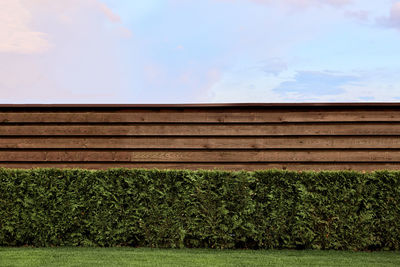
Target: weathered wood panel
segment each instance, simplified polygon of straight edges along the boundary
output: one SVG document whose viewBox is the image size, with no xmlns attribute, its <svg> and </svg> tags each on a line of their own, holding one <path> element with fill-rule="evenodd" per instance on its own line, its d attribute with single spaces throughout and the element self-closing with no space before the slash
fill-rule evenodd
<svg viewBox="0 0 400 267">
<path fill-rule="evenodd" d="M 274 168 L 300 170 L 323 170 L 352 169 L 359 170 L 396 169 L 400 168 L 400 104 L 395 103 L 379 104 L 257 104 L 161 105 L 0 105 L 0 166 L 21 168 L 38 167 L 70 167 L 99 168 L 120 167 L 210 169 L 214 168 L 232 170 L 246 169 L 251 170 Z"/>
<path fill-rule="evenodd" d="M 192 111 L 142 111 L 120 112 L 71 112 L 67 113 L 63 112 L 34 112 L 30 113 L 22 112 L 0 112 L 0 123 L 136 123 L 140 122 L 163 123 L 175 123 L 179 122 L 188 123 L 254 123 L 283 122 L 361 122 L 376 121 L 389 122 L 400 121 L 400 110 L 388 111 L 377 110 L 375 111 L 369 111 L 361 110 L 356 112 L 340 111 L 309 111 L 305 112 L 299 111 L 287 111 L 265 110 L 245 112 L 219 112 L 211 110 L 207 112 L 203 111 Z"/>
<path fill-rule="evenodd" d="M 180 124 L 172 124 L 156 125 L 152 124 L 124 125 L 47 125 L 5 125 L 0 127 L 0 136 L 31 135 L 61 135 L 65 136 L 72 135 L 105 136 L 109 135 L 116 136 L 158 136 L 162 135 L 177 136 L 212 136 L 216 135 L 221 136 L 261 136 L 274 135 L 278 136 L 303 135 L 400 135 L 400 123 L 359 123 L 343 124 L 339 123 L 329 124 L 316 124 L 312 123 L 304 124 L 291 123 L 289 124 L 261 124 L 244 124 L 240 125 L 236 124 L 231 125 L 221 124 L 212 125 L 206 124 L 196 124 L 192 125 Z"/>
<path fill-rule="evenodd" d="M 400 136 L 385 136 L 385 138 L 378 136 L 297 136 L 292 137 L 288 136 L 252 137 L 240 137 L 232 136 L 228 137 L 220 136 L 207 136 L 197 137 L 181 136 L 167 137 L 155 136 L 151 137 L 147 136 L 125 137 L 65 137 L 61 136 L 45 137 L 36 136 L 26 137 L 3 137 L 0 140 L 0 149 L 8 148 L 31 149 L 55 149 L 59 148 L 66 149 L 77 149 L 81 148 L 94 149 L 104 148 L 123 149 L 206 149 L 210 150 L 215 149 L 318 149 L 340 149 L 371 148 L 400 149 Z"/>
<path fill-rule="evenodd" d="M 357 162 L 320 163 L 304 163 L 306 162 L 295 163 L 291 162 L 287 163 L 189 163 L 148 163 L 144 162 L 136 163 L 100 162 L 2 162 L 0 166 L 10 168 L 35 168 L 39 167 L 46 168 L 77 168 L 96 169 L 117 168 L 126 167 L 124 168 L 169 169 L 188 169 L 192 170 L 201 169 L 214 170 L 212 169 L 231 170 L 252 170 L 279 169 L 302 171 L 309 170 L 354 170 L 363 171 L 386 170 L 400 170 L 400 163 Z"/>
<path fill-rule="evenodd" d="M 349 161 L 372 162 L 400 162 L 400 151 L 393 150 L 391 151 L 355 150 L 351 151 L 343 150 L 318 150 L 310 151 L 288 150 L 245 151 L 220 150 L 208 151 L 128 151 L 111 151 L 107 150 L 101 151 L 53 151 L 0 151 L 0 161 L 70 161 L 74 162 L 95 161 L 140 162 L 244 162 L 338 162 Z"/>
</svg>

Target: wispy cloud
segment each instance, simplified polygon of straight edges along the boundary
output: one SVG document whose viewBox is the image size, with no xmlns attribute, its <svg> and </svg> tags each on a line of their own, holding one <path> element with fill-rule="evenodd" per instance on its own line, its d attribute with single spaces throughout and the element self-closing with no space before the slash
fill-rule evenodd
<svg viewBox="0 0 400 267">
<path fill-rule="evenodd" d="M 261 3 L 265 3 L 280 2 L 285 4 L 294 5 L 302 7 L 319 6 L 328 5 L 336 7 L 341 7 L 349 4 L 353 1 L 351 0 L 283 0 L 279 1 L 267 0 L 252 0 L 250 1 Z"/>
<path fill-rule="evenodd" d="M 32 15 L 29 9 L 27 9 L 19 0 L 11 0 L 7 1 L 0 1 L 0 53 L 11 53 L 26 54 L 37 53 L 45 51 L 51 46 L 47 38 L 47 34 L 33 29 L 30 26 Z"/>
<path fill-rule="evenodd" d="M 273 77 L 260 80 L 254 79 L 249 83 L 248 81 L 244 83 L 225 83 L 219 88 L 214 88 L 212 96 L 213 102 L 220 102 L 226 99 L 231 102 L 348 102 L 371 101 L 396 101 L 400 100 L 400 79 L 396 70 L 390 70 L 386 68 L 380 69 L 373 69 L 365 71 L 352 71 L 348 73 L 339 71 L 300 71 L 295 74 L 293 78 L 287 77 L 282 82 L 282 77 Z"/>
<path fill-rule="evenodd" d="M 234 2 L 247 1 L 256 3 L 260 4 L 279 5 L 284 5 L 288 7 L 300 7 L 304 8 L 313 7 L 330 6 L 337 7 L 342 7 L 350 4 L 354 1 L 350 0 L 278 0 L 280 1 L 272 0 L 216 0 L 214 1 L 230 2 Z"/>
<path fill-rule="evenodd" d="M 382 30 L 383 27 L 400 30 L 400 0 L 371 1 L 359 0 L 158 0 L 135 1 L 114 0 L 0 0 L 0 103 L 25 102 L 57 103 L 64 102 L 106 102 L 159 103 L 211 101 L 230 102 L 345 101 L 356 101 L 382 99 L 395 99 L 400 93 L 399 63 L 396 57 L 400 35 L 395 30 Z M 363 73 L 354 70 L 369 70 L 387 67 L 377 75 L 374 71 Z M 375 17 L 382 17 L 376 21 L 381 27 L 376 27 Z M 337 72 L 323 71 L 332 68 Z"/>
<path fill-rule="evenodd" d="M 379 24 L 386 27 L 394 28 L 400 30 L 400 2 L 396 2 L 392 5 L 389 16 L 385 17 L 378 18 L 378 24 Z"/>
<path fill-rule="evenodd" d="M 365 22 L 369 20 L 370 16 L 370 12 L 366 10 L 357 10 L 353 11 L 345 11 L 344 16 L 345 14 L 345 17 L 356 20 L 356 21 Z"/>
<path fill-rule="evenodd" d="M 121 22 L 121 20 L 120 16 L 112 11 L 108 6 L 103 3 L 96 2 L 98 7 L 106 16 L 110 21 L 115 22 Z"/>
<path fill-rule="evenodd" d="M 288 68 L 288 64 L 281 58 L 277 57 L 273 57 L 266 60 L 262 61 L 259 68 L 267 74 L 277 75 L 284 71 L 286 71 Z"/>
<path fill-rule="evenodd" d="M 319 96 L 324 95 L 338 94 L 345 90 L 341 87 L 346 84 L 353 83 L 359 81 L 359 77 L 332 72 L 308 71 L 299 71 L 295 76 L 293 81 L 287 81 L 282 83 L 277 87 L 273 90 L 276 92 L 283 95 L 288 94 L 299 94 L 308 97 L 315 95 Z"/>
<path fill-rule="evenodd" d="M 5 0 L 0 2 L 0 102 L 7 103 L 30 102 L 35 103 L 98 102 L 123 101 L 124 89 L 126 85 L 123 67 L 119 58 L 119 40 L 132 35 L 128 29 L 124 29 L 120 17 L 99 0 Z"/>
</svg>

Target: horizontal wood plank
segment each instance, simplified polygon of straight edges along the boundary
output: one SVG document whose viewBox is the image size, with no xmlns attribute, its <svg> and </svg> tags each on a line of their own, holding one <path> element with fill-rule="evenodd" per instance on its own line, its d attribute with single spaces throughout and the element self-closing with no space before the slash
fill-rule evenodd
<svg viewBox="0 0 400 267">
<path fill-rule="evenodd" d="M 114 149 L 271 149 L 275 148 L 280 149 L 289 149 L 293 148 L 306 149 L 330 148 L 335 149 L 339 148 L 343 149 L 366 148 L 385 148 L 389 149 L 400 148 L 400 137 L 389 136 L 385 137 L 379 136 L 314 136 L 292 137 L 288 136 L 266 137 L 184 137 L 125 137 L 100 137 L 96 138 L 84 137 L 32 137 L 28 138 L 22 137 L 4 137 L 0 138 L 0 149 L 4 148 L 35 149 L 54 149 L 58 148 L 73 149 L 107 148 Z"/>
<path fill-rule="evenodd" d="M 73 168 L 96 169 L 123 168 L 168 169 L 211 170 L 215 169 L 222 170 L 236 171 L 243 170 L 253 171 L 256 170 L 279 169 L 298 171 L 311 170 L 319 171 L 326 170 L 350 170 L 365 171 L 388 170 L 400 170 L 400 163 L 385 163 L 369 162 L 361 163 L 357 162 L 347 163 L 295 163 L 291 162 L 283 163 L 189 163 L 127 163 L 105 162 L 98 163 L 94 162 L 13 162 L 0 162 L 0 167 L 9 168 L 22 168 L 26 169 L 37 168 Z"/>
<path fill-rule="evenodd" d="M 251 125 L 211 125 L 207 124 L 185 125 L 178 124 L 174 125 L 167 124 L 165 125 L 79 125 L 59 125 L 40 125 L 30 126 L 32 125 L 12 126 L 6 125 L 0 126 L 0 136 L 25 135 L 108 135 L 131 136 L 152 136 L 169 135 L 180 136 L 195 135 L 208 136 L 212 135 L 231 136 L 243 135 L 247 136 L 264 135 L 274 135 L 278 136 L 293 135 L 400 135 L 400 124 L 386 123 L 364 123 L 342 124 L 291 124 L 283 125 L 279 124 L 261 125 L 255 124 Z"/>
<path fill-rule="evenodd" d="M 332 122 L 341 121 L 345 122 L 362 121 L 400 121 L 400 110 L 387 111 L 383 110 L 378 111 L 364 110 L 354 112 L 342 111 L 280 111 L 275 110 L 253 111 L 244 112 L 239 110 L 235 112 L 199 111 L 201 112 L 181 111 L 170 111 L 166 110 L 164 111 L 101 112 L 34 112 L 30 113 L 22 112 L 0 112 L 0 123 L 85 123 L 136 123 L 140 122 L 163 123 L 241 123 L 296 122 Z"/>
<path fill-rule="evenodd" d="M 399 106 L 381 108 L 377 107 L 354 107 L 348 110 L 344 107 L 305 107 L 300 108 L 292 107 L 268 108 L 260 106 L 248 108 L 237 107 L 177 108 L 157 107 L 145 109 L 127 107 L 121 108 L 103 108 L 89 107 L 73 109 L 63 108 L 32 109 L 28 107 L 8 109 L 4 108 L 0 112 L 0 166 L 21 168 L 32 167 L 62 167 L 105 168 L 109 167 L 199 169 L 251 170 L 272 168 L 298 170 L 331 170 L 348 169 L 359 170 L 400 169 L 400 110 Z"/>
<path fill-rule="evenodd" d="M 391 151 L 369 150 L 371 151 L 323 150 L 309 151 L 287 150 L 231 151 L 232 150 L 222 151 L 218 150 L 212 151 L 117 151 L 70 151 L 66 150 L 56 151 L 30 151 L 0 151 L 0 161 L 10 162 L 11 161 L 61 161 L 82 162 L 86 161 L 129 162 L 348 162 L 352 161 L 365 162 L 379 161 L 382 162 L 400 162 L 400 151 L 395 150 Z"/>
</svg>

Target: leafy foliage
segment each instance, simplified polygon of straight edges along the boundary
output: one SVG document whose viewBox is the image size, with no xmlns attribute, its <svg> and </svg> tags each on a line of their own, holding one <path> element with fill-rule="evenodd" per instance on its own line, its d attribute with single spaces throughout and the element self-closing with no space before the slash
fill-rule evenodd
<svg viewBox="0 0 400 267">
<path fill-rule="evenodd" d="M 358 250 L 400 250 L 400 171 L 382 171 L 367 173 L 348 171 L 299 172 L 271 170 L 248 172 L 168 170 L 122 169 L 97 170 L 63 169 L 34 169 L 28 170 L 0 169 L 0 246 L 121 246 L 223 248 L 313 248 L 317 249 Z"/>
</svg>

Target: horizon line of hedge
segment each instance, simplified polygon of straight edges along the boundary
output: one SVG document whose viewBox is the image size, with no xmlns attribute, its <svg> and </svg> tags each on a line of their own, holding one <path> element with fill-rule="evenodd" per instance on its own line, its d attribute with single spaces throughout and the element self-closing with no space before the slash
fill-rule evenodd
<svg viewBox="0 0 400 267">
<path fill-rule="evenodd" d="M 281 170 L 243 171 L 197 170 L 118 169 L 98 170 L 45 168 L 25 170 L 0 168 L 0 246 L 131 246 L 179 248 L 184 247 L 197 248 L 310 249 L 365 250 L 400 250 L 400 171 L 379 171 L 366 173 L 353 171 L 304 171 L 300 172 Z"/>
</svg>

